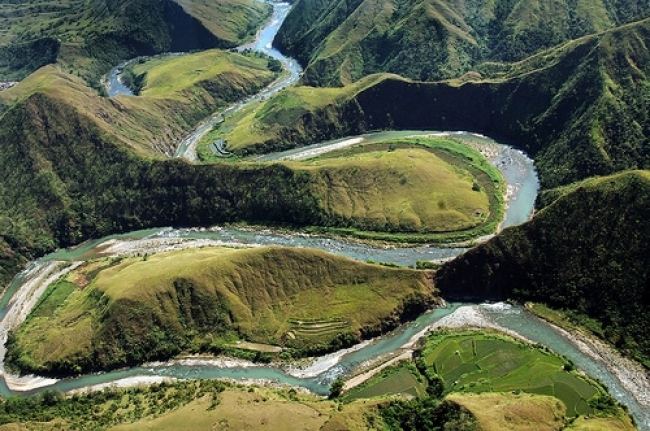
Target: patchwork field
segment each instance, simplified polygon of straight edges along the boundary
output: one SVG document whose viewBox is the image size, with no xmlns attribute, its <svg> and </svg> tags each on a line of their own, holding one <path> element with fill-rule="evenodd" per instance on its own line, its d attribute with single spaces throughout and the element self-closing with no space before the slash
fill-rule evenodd
<svg viewBox="0 0 650 431">
<path fill-rule="evenodd" d="M 379 397 L 389 395 L 399 395 L 407 397 L 422 397 L 425 393 L 426 385 L 426 381 L 411 362 L 405 362 L 388 367 L 360 386 L 356 387 L 345 393 L 343 399 L 347 401 L 351 401 L 359 399 Z"/>
<path fill-rule="evenodd" d="M 461 409 L 457 419 L 464 418 L 469 425 L 474 419 L 479 429 L 487 431 L 514 430 L 552 431 L 566 429 L 632 430 L 634 427 L 629 416 L 617 405 L 600 384 L 573 370 L 571 363 L 541 347 L 521 342 L 499 333 L 472 331 L 435 332 L 426 338 L 421 348 L 415 352 L 415 362 L 403 362 L 384 368 L 362 384 L 344 393 L 340 398 L 345 402 L 363 399 L 387 400 L 382 414 L 387 423 L 402 429 L 425 429 L 427 424 L 438 420 L 436 411 L 449 402 Z"/>
<path fill-rule="evenodd" d="M 571 417 L 590 414 L 595 411 L 589 404 L 603 391 L 596 383 L 577 373 L 569 371 L 574 367 L 563 358 L 527 344 L 489 335 L 459 334 L 460 335 L 437 336 L 430 338 L 422 352 L 422 357 L 426 365 L 441 377 L 447 390 L 457 392 L 516 392 L 521 391 L 534 394 L 554 396 L 563 402 L 567 408 L 567 415 Z"/>
</svg>

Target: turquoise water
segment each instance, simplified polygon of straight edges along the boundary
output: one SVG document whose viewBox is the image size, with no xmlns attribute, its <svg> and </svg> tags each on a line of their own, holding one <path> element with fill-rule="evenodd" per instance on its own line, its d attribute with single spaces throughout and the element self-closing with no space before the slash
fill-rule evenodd
<svg viewBox="0 0 650 431">
<path fill-rule="evenodd" d="M 197 127 L 193 132 L 180 143 L 176 152 L 176 157 L 185 157 L 190 144 L 198 139 L 210 130 L 217 123 L 250 104 L 267 98 L 297 81 L 302 73 L 302 68 L 296 60 L 285 56 L 280 52 L 272 47 L 272 42 L 280 27 L 291 9 L 291 4 L 283 2 L 279 3 L 269 2 L 273 7 L 273 12 L 271 17 L 260 31 L 256 40 L 252 43 L 237 47 L 238 51 L 243 51 L 248 49 L 265 54 L 280 61 L 285 69 L 285 76 L 256 94 L 236 103 L 217 113 Z"/>
<path fill-rule="evenodd" d="M 317 394 L 327 395 L 331 383 L 336 377 L 347 375 L 363 362 L 376 357 L 396 350 L 427 325 L 434 322 L 456 310 L 459 304 L 453 304 L 447 308 L 434 310 L 424 314 L 414 321 L 399 328 L 359 350 L 347 354 L 333 367 L 318 376 L 309 378 L 301 378 L 293 377 L 276 368 L 267 366 L 249 367 L 220 368 L 207 365 L 159 365 L 146 367 L 137 367 L 105 373 L 88 375 L 73 379 L 62 380 L 49 387 L 65 391 L 110 382 L 125 378 L 139 376 L 164 376 L 185 379 L 195 379 L 228 378 L 238 380 L 262 379 L 306 388 Z M 1 391 L 8 391 L 4 386 Z"/>
<path fill-rule="evenodd" d="M 82 376 L 78 378 L 61 380 L 50 388 L 67 391 L 92 385 L 106 383 L 130 377 L 143 376 L 165 376 L 186 379 L 230 378 L 236 380 L 262 379 L 306 388 L 318 394 L 326 394 L 332 381 L 337 377 L 350 374 L 363 362 L 398 349 L 426 326 L 452 313 L 464 304 L 452 303 L 445 309 L 437 309 L 432 312 L 426 313 L 414 321 L 372 342 L 359 350 L 345 354 L 332 368 L 317 376 L 303 379 L 290 376 L 277 368 L 267 366 L 251 367 L 220 368 L 206 365 L 160 365 L 145 367 L 137 367 L 105 373 Z M 633 395 L 626 391 L 615 376 L 601 363 L 586 355 L 544 321 L 529 313 L 520 307 L 498 304 L 485 304 L 477 306 L 488 319 L 533 341 L 547 346 L 552 350 L 571 359 L 578 369 L 599 380 L 607 387 L 614 398 L 628 407 L 641 430 L 650 430 L 650 412 L 635 399 Z M 6 386 L 1 385 L 0 392 L 4 395 L 10 394 Z"/>
</svg>

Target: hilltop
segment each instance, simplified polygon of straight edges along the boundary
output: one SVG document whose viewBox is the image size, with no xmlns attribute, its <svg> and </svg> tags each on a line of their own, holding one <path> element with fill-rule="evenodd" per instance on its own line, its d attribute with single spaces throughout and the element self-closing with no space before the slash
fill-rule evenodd
<svg viewBox="0 0 650 431">
<path fill-rule="evenodd" d="M 9 361 L 24 372 L 65 374 L 109 369 L 154 360 L 168 359 L 181 352 L 206 351 L 216 353 L 239 340 L 289 347 L 298 356 L 338 349 L 393 328 L 406 318 L 418 315 L 433 304 L 435 297 L 430 274 L 420 271 L 366 264 L 316 250 L 285 248 L 230 249 L 224 248 L 207 248 L 163 253 L 145 257 L 111 259 L 91 262 L 51 285 L 25 322 L 8 343 Z"/>
<path fill-rule="evenodd" d="M 650 276 L 646 257 L 650 251 L 646 240 L 650 234 L 650 225 L 647 220 L 650 203 L 650 171 L 631 171 L 611 176 L 587 180 L 537 213 L 533 220 L 520 226 L 506 229 L 494 239 L 469 251 L 443 266 L 436 274 L 436 285 L 446 299 L 510 299 L 540 302 L 558 309 L 567 310 L 574 319 L 586 325 L 597 334 L 650 368 L 650 344 L 647 337 L 647 329 L 650 325 L 650 316 L 647 312 L 650 302 Z"/>
<path fill-rule="evenodd" d="M 277 36 L 276 45 L 306 65 L 303 84 L 320 86 L 337 86 L 350 84 L 369 74 L 384 72 L 395 73 L 418 81 L 433 81 L 458 77 L 484 62 L 510 62 L 522 60 L 531 55 L 579 37 L 608 30 L 620 25 L 648 17 L 650 7 L 645 3 L 632 0 L 612 2 L 601 0 L 586 2 L 563 0 L 548 2 L 519 0 L 475 1 L 458 2 L 433 0 L 364 0 L 323 2 L 315 0 L 298 0 Z"/>
<path fill-rule="evenodd" d="M 258 91 L 276 78 L 278 74 L 268 69 L 268 60 L 260 57 L 216 50 L 209 50 L 199 53 L 145 61 L 135 68 L 143 89 L 141 97 L 120 97 L 109 99 L 100 97 L 79 78 L 54 65 L 43 67 L 12 88 L 0 93 L 0 113 L 39 94 L 64 104 L 88 119 L 102 130 L 117 138 L 123 146 L 127 147 L 137 154 L 158 158 L 165 155 L 172 155 L 178 143 L 201 120 L 216 110 Z M 38 125 L 31 132 L 38 130 Z"/>
<path fill-rule="evenodd" d="M 182 160 L 164 160 L 158 148 L 166 149 L 173 137 L 226 96 L 231 97 L 260 88 L 259 76 L 273 77 L 264 68 L 268 61 L 260 58 L 250 59 L 238 53 L 207 53 L 193 55 L 204 62 L 211 56 L 226 68 L 223 74 L 218 66 L 211 81 L 188 84 L 185 78 L 177 79 L 171 88 L 154 87 L 154 78 L 139 97 L 101 98 L 84 86 L 82 80 L 49 66 L 2 94 L 11 103 L 0 120 L 0 139 L 5 149 L 0 155 L 0 166 L 6 174 L 0 182 L 3 199 L 0 205 L 3 248 L 2 280 L 6 281 L 18 271 L 23 263 L 47 252 L 108 234 L 155 226 L 202 226 L 231 221 L 241 221 L 299 226 L 345 227 L 357 229 L 386 229 L 392 232 L 432 232 L 448 229 L 466 229 L 480 224 L 487 214 L 499 219 L 501 204 L 487 206 L 490 179 L 477 190 L 473 190 L 475 173 L 452 168 L 451 183 L 436 184 L 437 178 L 428 174 L 425 164 L 396 163 L 408 159 L 400 152 L 383 151 L 385 161 L 372 165 L 369 159 L 355 167 L 351 161 L 316 170 L 297 164 L 190 164 Z M 426 202 L 435 202 L 436 188 L 446 191 L 455 180 L 464 185 L 464 193 L 478 200 L 469 202 L 471 209 L 450 197 L 447 210 L 460 223 L 436 226 L 426 218 L 440 211 L 437 206 L 427 207 Z M 367 171 L 378 169 L 391 174 L 377 179 L 377 190 L 394 189 L 401 199 L 389 201 L 377 194 L 367 201 L 369 211 L 363 211 L 368 186 L 358 182 L 351 173 L 355 168 Z M 191 56 L 153 65 L 147 73 L 154 77 L 168 62 L 191 61 Z M 185 104 L 186 93 L 203 96 L 203 103 Z M 423 159 L 433 161 L 435 156 L 422 150 Z M 343 187 L 335 191 L 330 189 L 331 183 Z M 396 178 L 399 184 L 389 185 Z"/>
</svg>

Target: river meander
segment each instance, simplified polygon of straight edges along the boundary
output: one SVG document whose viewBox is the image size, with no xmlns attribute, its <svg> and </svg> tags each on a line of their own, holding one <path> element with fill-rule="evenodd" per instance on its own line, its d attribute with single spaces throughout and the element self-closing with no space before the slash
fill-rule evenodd
<svg viewBox="0 0 650 431">
<path fill-rule="evenodd" d="M 437 309 L 420 316 L 417 320 L 375 340 L 365 342 L 356 347 L 317 359 L 313 365 L 304 369 L 287 369 L 276 366 L 243 363 L 239 361 L 194 359 L 152 364 L 127 369 L 60 380 L 56 382 L 38 378 L 27 378 L 41 388 L 23 392 L 11 392 L 3 375 L 0 381 L 0 393 L 5 396 L 14 393 L 34 393 L 47 387 L 67 391 L 125 380 L 146 381 L 146 377 L 199 378 L 222 378 L 271 381 L 305 388 L 323 395 L 335 377 L 353 374 L 362 364 L 400 349 L 428 326 L 442 319 L 450 318 L 469 307 L 485 319 L 570 358 L 579 369 L 603 382 L 618 401 L 628 406 L 640 429 L 650 430 L 650 402 L 625 386 L 610 365 L 593 355 L 585 354 L 570 334 L 563 333 L 519 307 L 502 304 L 465 305 L 454 303 L 443 309 Z M 110 236 L 90 241 L 70 250 L 62 250 L 44 257 L 16 276 L 0 301 L 0 321 L 4 323 L 15 302 L 15 296 L 28 278 L 49 262 L 83 260 L 120 250 L 125 254 L 191 242 L 197 245 L 228 245 L 251 246 L 271 244 L 294 247 L 312 247 L 364 261 L 391 262 L 411 266 L 418 260 L 445 260 L 456 256 L 466 249 L 461 247 L 434 247 L 426 245 L 414 247 L 377 247 L 345 240 L 294 233 L 281 233 L 265 230 L 218 226 L 210 228 L 157 228 Z M 499 146 L 499 151 L 490 158 L 501 171 L 509 187 L 510 198 L 503 227 L 517 225 L 530 218 L 539 185 L 533 161 L 520 151 L 506 146 Z M 289 73 L 285 77 L 259 94 L 230 107 L 198 126 L 189 138 L 179 148 L 177 155 L 184 156 L 191 143 L 212 127 L 213 122 L 256 100 L 266 97 L 298 80 L 301 70 L 298 64 L 271 47 L 272 40 L 291 7 L 286 3 L 273 3 L 275 12 L 254 43 L 241 47 L 263 52 L 281 61 Z M 360 137 L 366 143 L 407 136 L 450 133 L 414 131 L 368 133 Z M 262 157 L 270 161 L 338 143 L 350 137 L 304 148 Z M 118 78 L 123 63 L 109 74 L 110 86 L 117 89 L 111 96 L 128 93 Z M 458 139 L 493 144 L 489 138 L 466 132 L 452 132 Z"/>
<path fill-rule="evenodd" d="M 421 316 L 415 321 L 389 334 L 356 347 L 318 359 L 314 365 L 304 370 L 283 369 L 277 366 L 265 366 L 232 361 L 198 359 L 156 364 L 56 381 L 41 380 L 42 386 L 66 391 L 124 380 L 140 381 L 152 376 L 178 378 L 222 378 L 269 381 L 302 387 L 320 394 L 326 393 L 331 382 L 335 377 L 353 374 L 363 363 L 396 351 L 429 325 L 447 316 L 452 317 L 461 308 L 468 308 L 460 304 L 449 304 L 448 308 L 434 310 Z M 272 244 L 295 247 L 315 247 L 363 261 L 371 259 L 378 262 L 396 262 L 403 265 L 412 265 L 418 260 L 439 260 L 456 256 L 466 249 L 459 247 L 436 247 L 425 245 L 414 247 L 379 247 L 338 239 L 295 233 L 279 233 L 269 230 L 217 226 L 210 228 L 158 228 L 111 236 L 88 242 L 71 250 L 61 250 L 44 257 L 31 265 L 31 272 L 37 272 L 39 267 L 52 261 L 76 261 L 117 252 L 130 253 L 193 242 L 198 246 L 212 244 L 251 246 Z M 617 400 L 628 406 L 641 429 L 650 429 L 650 416 L 647 405 L 640 402 L 603 361 L 584 353 L 569 337 L 522 309 L 522 308 L 500 305 L 473 305 L 485 318 L 534 342 L 541 343 L 573 360 L 578 368 L 603 382 Z M 505 176 L 513 190 L 506 217 L 510 226 L 530 218 L 538 185 L 533 162 L 521 152 L 503 145 L 492 160 Z M 16 277 L 0 302 L 2 320 L 14 303 L 10 300 L 24 282 L 29 269 Z M 381 140 L 399 136 L 412 135 L 416 132 L 385 132 L 381 134 Z M 4 395 L 12 394 L 3 377 L 0 392 Z M 457 133 L 459 137 L 488 139 L 477 135 Z M 421 134 L 429 134 L 433 132 L 417 132 Z M 35 393 L 38 389 L 23 393 Z M 379 138 L 370 135 L 370 140 Z"/>
</svg>

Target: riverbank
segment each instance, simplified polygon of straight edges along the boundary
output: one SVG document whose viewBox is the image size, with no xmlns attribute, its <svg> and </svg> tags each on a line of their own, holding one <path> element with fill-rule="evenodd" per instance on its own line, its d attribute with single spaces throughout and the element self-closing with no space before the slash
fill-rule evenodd
<svg viewBox="0 0 650 431">
<path fill-rule="evenodd" d="M 556 332 L 568 340 L 586 355 L 603 364 L 614 373 L 624 388 L 635 394 L 638 402 L 650 409 L 650 372 L 640 364 L 622 355 L 615 348 L 586 329 L 572 324 L 569 331 L 557 321 L 548 319 L 544 315 L 531 312 Z"/>
<path fill-rule="evenodd" d="M 11 300 L 8 311 L 0 321 L 0 375 L 10 390 L 23 392 L 53 385 L 57 380 L 33 375 L 23 376 L 17 376 L 10 373 L 5 368 L 6 344 L 10 331 L 19 327 L 26 319 L 49 285 L 57 279 L 78 267 L 82 262 L 72 262 L 51 261 L 37 264 L 25 271 L 21 288 L 17 291 Z"/>
</svg>

